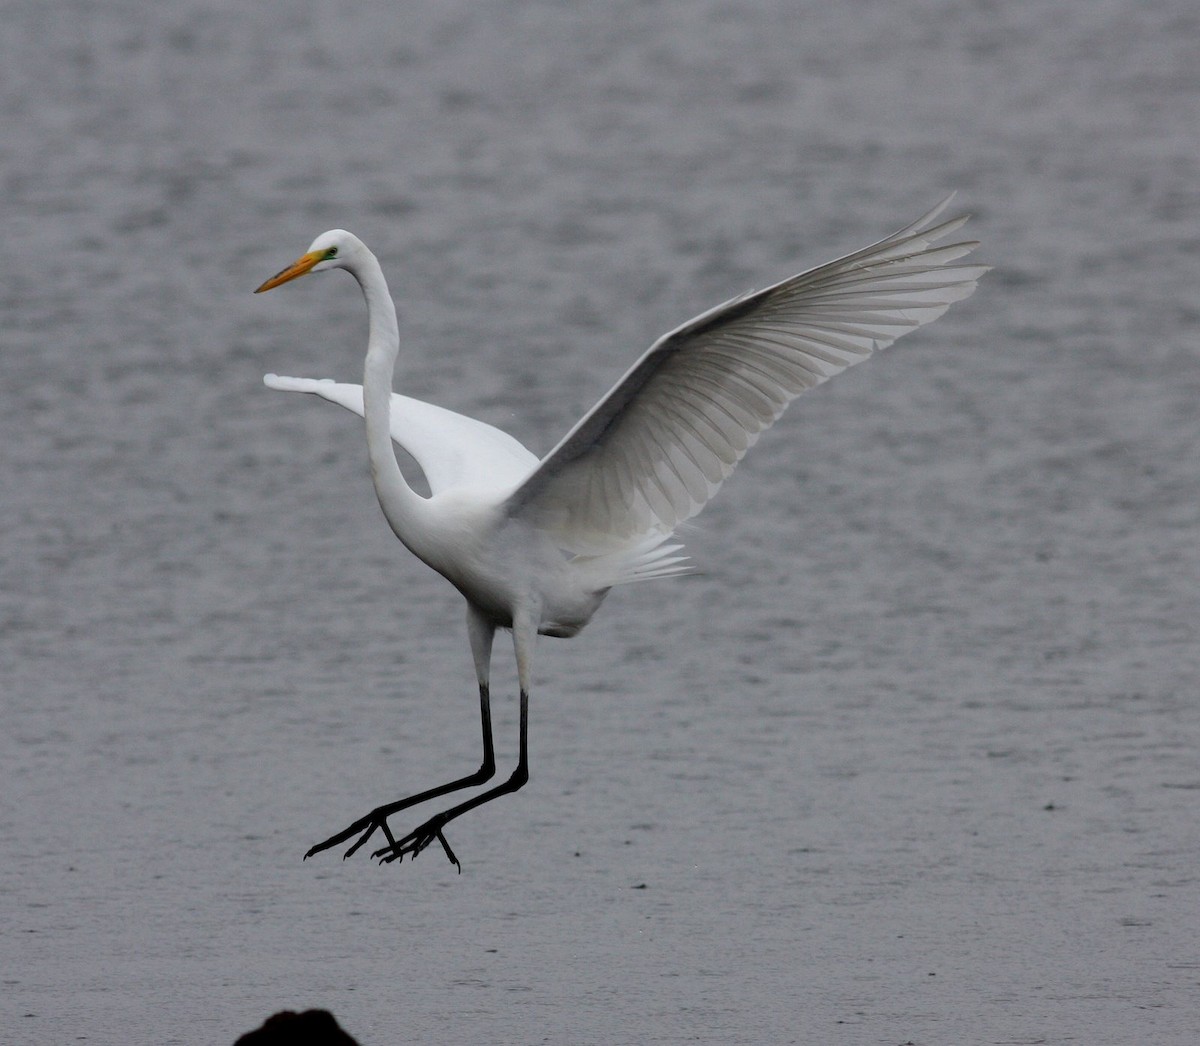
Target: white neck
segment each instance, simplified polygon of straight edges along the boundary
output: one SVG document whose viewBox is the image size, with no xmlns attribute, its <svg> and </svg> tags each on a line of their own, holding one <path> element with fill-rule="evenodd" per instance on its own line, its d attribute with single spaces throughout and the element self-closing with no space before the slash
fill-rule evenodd
<svg viewBox="0 0 1200 1046">
<path fill-rule="evenodd" d="M 368 452 L 374 486 L 381 507 L 391 527 L 401 541 L 415 552 L 412 542 L 421 531 L 419 520 L 426 501 L 410 488 L 397 463 L 390 433 L 390 417 L 393 373 L 399 349 L 399 335 L 394 305 L 378 259 L 363 247 L 361 261 L 348 269 L 361 286 L 368 308 L 369 326 L 368 346 L 364 367 L 363 392 Z"/>
</svg>

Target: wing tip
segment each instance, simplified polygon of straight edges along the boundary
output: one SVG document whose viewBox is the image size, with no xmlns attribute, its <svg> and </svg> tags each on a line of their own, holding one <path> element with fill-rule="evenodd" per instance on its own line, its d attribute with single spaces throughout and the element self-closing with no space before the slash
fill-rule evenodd
<svg viewBox="0 0 1200 1046">
<path fill-rule="evenodd" d="M 263 376 L 263 384 L 270 389 L 284 391 L 307 392 L 315 391 L 317 386 L 330 385 L 336 384 L 333 379 L 314 379 L 284 376 L 273 373 L 268 373 Z"/>
</svg>

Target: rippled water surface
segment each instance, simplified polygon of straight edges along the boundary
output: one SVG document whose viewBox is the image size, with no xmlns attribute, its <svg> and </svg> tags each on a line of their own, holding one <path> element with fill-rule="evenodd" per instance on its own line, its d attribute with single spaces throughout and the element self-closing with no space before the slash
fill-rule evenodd
<svg viewBox="0 0 1200 1046">
<path fill-rule="evenodd" d="M 365 1043 L 1194 1043 L 1200 1006 L 1200 708 L 1196 624 L 1200 367 L 1199 10 L 1191 0 L 595 3 L 111 3 L 0 1 L 0 169 L 4 190 L 0 615 L 0 1038 L 13 1043 L 229 1043 L 278 1008 L 328 1007 Z M 369 488 L 360 422 L 328 405 L 265 391 L 263 371 L 357 380 L 366 333 L 361 298 L 344 276 L 306 282 L 258 299 L 249 292 L 331 225 L 357 230 L 379 253 L 398 301 L 405 347 L 396 386 L 503 426 L 543 452 L 658 333 L 719 300 L 869 242 L 918 215 L 954 188 L 993 270 L 976 295 L 927 329 L 801 400 L 765 438 L 686 538 L 701 575 L 615 592 L 582 638 L 539 646 L 529 788 L 454 825 L 462 876 L 434 852 L 401 867 L 301 856 L 308 846 L 378 803 L 472 769 L 478 758 L 477 708 L 458 595 L 399 548 Z M 495 681 L 500 757 L 515 758 L 513 672 L 503 643 Z"/>
</svg>

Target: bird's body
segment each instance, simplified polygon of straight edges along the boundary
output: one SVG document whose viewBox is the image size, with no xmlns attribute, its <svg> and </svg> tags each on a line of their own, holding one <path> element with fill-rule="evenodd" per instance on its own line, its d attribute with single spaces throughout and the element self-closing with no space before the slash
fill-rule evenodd
<svg viewBox="0 0 1200 1046">
<path fill-rule="evenodd" d="M 932 246 L 967 220 L 961 218 L 933 225 L 948 200 L 913 225 L 861 251 L 709 310 L 658 340 L 549 454 L 540 459 L 510 436 L 486 424 L 391 391 L 399 337 L 394 307 L 379 262 L 358 238 L 339 229 L 322 234 L 296 263 L 259 287 L 261 292 L 312 271 L 343 267 L 357 279 L 368 305 L 369 331 L 363 386 L 267 375 L 269 387 L 319 395 L 365 417 L 371 473 L 379 502 L 394 533 L 412 553 L 446 578 L 466 599 L 468 630 L 480 687 L 484 761 L 477 773 L 377 809 L 309 851 L 310 855 L 360 834 L 348 857 L 379 828 L 390 844 L 375 855 L 386 861 L 416 854 L 436 838 L 457 864 L 441 830 L 450 820 L 523 784 L 527 777 L 527 714 L 532 650 L 536 635 L 573 637 L 587 624 L 613 585 L 685 573 L 689 568 L 672 536 L 679 525 L 702 509 L 759 434 L 779 416 L 792 398 L 944 312 L 950 303 L 971 294 L 984 266 L 953 264 L 977 245 L 971 242 Z M 513 632 L 521 694 L 521 750 L 518 768 L 506 782 L 434 817 L 397 843 L 386 819 L 411 805 L 486 781 L 494 774 L 488 680 L 492 639 L 497 628 Z M 396 461 L 393 440 L 414 457 L 430 486 L 427 498 L 410 489 Z"/>
</svg>

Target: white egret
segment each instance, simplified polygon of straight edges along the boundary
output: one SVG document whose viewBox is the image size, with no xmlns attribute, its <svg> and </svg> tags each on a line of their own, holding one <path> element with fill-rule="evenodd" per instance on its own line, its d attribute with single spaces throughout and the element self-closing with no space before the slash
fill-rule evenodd
<svg viewBox="0 0 1200 1046">
<path fill-rule="evenodd" d="M 266 375 L 269 387 L 315 394 L 363 415 L 373 484 L 384 515 L 401 543 L 460 590 L 467 603 L 467 629 L 480 695 L 483 759 L 477 772 L 380 807 L 309 850 L 306 857 L 357 837 L 347 858 L 380 829 L 388 844 L 373 854 L 384 863 L 418 854 L 435 840 L 462 870 L 443 833 L 450 820 L 525 785 L 528 778 L 528 708 L 535 637 L 572 637 L 584 627 L 614 585 L 684 573 L 688 568 L 672 533 L 703 508 L 761 432 L 774 422 L 793 398 L 940 315 L 954 302 L 971 295 L 986 266 L 957 263 L 978 245 L 973 241 L 936 245 L 965 224 L 966 216 L 937 223 L 950 198 L 913 224 L 864 249 L 706 311 L 659 339 L 545 457 L 539 459 L 510 436 L 488 424 L 391 392 L 399 339 L 395 308 L 378 260 L 356 236 L 338 229 L 321 234 L 300 259 L 256 289 L 264 292 L 310 272 L 344 268 L 358 281 L 367 302 L 369 333 L 362 386 Z M 397 840 L 387 820 L 410 806 L 489 781 L 495 774 L 488 671 L 496 629 L 512 630 L 519 685 L 519 754 L 516 768 L 503 783 L 444 810 Z M 392 441 L 401 445 L 423 470 L 431 493 L 426 498 L 409 487 L 396 460 Z"/>
</svg>

